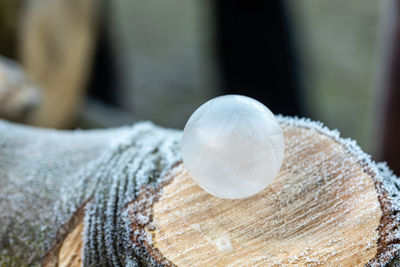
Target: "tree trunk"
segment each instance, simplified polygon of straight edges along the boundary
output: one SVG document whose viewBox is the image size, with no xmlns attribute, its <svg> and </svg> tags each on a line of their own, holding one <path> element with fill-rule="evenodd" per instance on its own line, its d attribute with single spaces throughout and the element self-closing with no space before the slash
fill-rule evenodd
<svg viewBox="0 0 400 267">
<path fill-rule="evenodd" d="M 0 209 L 8 212 L 0 213 L 0 264 L 59 266 L 172 266 L 277 266 L 288 265 L 379 266 L 395 262 L 399 249 L 398 229 L 399 215 L 399 180 L 384 165 L 374 163 L 353 142 L 339 138 L 338 134 L 310 121 L 283 117 L 278 118 L 284 130 L 286 145 L 286 156 L 280 172 L 272 184 L 256 195 L 243 200 L 226 200 L 213 197 L 202 190 L 193 182 L 180 159 L 180 132 L 162 129 L 147 122 L 117 129 L 76 132 L 43 130 L 0 122 Z"/>
</svg>

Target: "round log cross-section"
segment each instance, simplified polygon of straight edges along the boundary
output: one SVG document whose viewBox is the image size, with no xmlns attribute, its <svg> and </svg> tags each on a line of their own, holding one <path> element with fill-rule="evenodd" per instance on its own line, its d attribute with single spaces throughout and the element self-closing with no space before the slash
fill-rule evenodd
<svg viewBox="0 0 400 267">
<path fill-rule="evenodd" d="M 160 196 L 153 206 L 153 245 L 166 259 L 178 266 L 234 266 L 247 265 L 251 266 L 264 265 L 268 266 L 290 264 L 306 265 L 311 264 L 333 264 L 339 266 L 350 266 L 363 265 L 375 256 L 377 252 L 378 229 L 382 214 L 374 183 L 369 174 L 365 173 L 355 157 L 350 155 L 346 148 L 329 137 L 310 130 L 298 128 L 285 128 L 286 148 L 286 158 L 279 174 L 271 185 L 255 196 L 242 200 L 227 200 L 214 197 L 208 194 L 193 182 L 186 170 L 182 169 L 171 182 L 161 189 Z"/>
<path fill-rule="evenodd" d="M 309 266 L 361 266 L 388 262 L 396 252 L 392 246 L 395 242 L 390 234 L 396 228 L 388 199 L 388 190 L 377 176 L 375 164 L 357 154 L 359 148 L 321 127 L 310 128 L 294 123 L 282 123 L 286 143 L 285 160 L 279 173 L 272 184 L 259 193 L 247 199 L 231 200 L 217 198 L 207 193 L 194 183 L 182 162 L 172 169 L 163 179 L 157 188 L 143 187 L 138 197 L 127 206 L 133 226 L 131 240 L 142 248 L 147 256 L 154 262 L 165 266 L 281 266 L 286 265 Z M 81 249 L 82 237 L 72 230 L 65 240 L 70 243 L 74 239 L 74 247 L 62 245 L 59 254 L 59 263 L 74 266 L 81 261 L 76 257 L 82 253 L 76 250 Z M 77 226 L 82 230 L 83 219 Z"/>
</svg>

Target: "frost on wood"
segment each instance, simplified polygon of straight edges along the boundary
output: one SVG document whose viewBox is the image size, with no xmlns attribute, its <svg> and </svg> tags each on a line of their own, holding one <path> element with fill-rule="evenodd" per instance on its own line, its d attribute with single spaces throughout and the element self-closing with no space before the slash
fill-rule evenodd
<svg viewBox="0 0 400 267">
<path fill-rule="evenodd" d="M 133 126 L 118 129 L 68 132 L 38 129 L 0 122 L 0 266 L 9 266 L 40 265 L 44 255 L 50 248 L 57 235 L 58 230 L 86 200 L 91 199 L 86 206 L 85 243 L 84 255 L 86 265 L 100 263 L 121 266 L 138 264 L 138 257 L 131 248 L 129 224 L 123 209 L 136 195 L 142 184 L 155 184 L 160 176 L 175 162 L 179 160 L 178 148 L 180 137 L 179 132 L 156 127 L 150 123 L 140 123 Z"/>
<path fill-rule="evenodd" d="M 302 118 L 296 118 L 279 116 L 278 120 L 283 124 L 290 125 L 312 129 L 332 138 L 332 139 L 345 146 L 353 156 L 357 158 L 364 171 L 372 176 L 377 191 L 382 213 L 381 223 L 378 229 L 379 237 L 377 241 L 379 245 L 376 257 L 369 262 L 366 266 L 381 266 L 390 263 L 396 266 L 400 265 L 400 231 L 399 227 L 400 223 L 400 180 L 388 167 L 385 163 L 377 163 L 372 160 L 371 156 L 362 151 L 354 140 L 341 138 L 340 133 L 336 130 L 330 130 L 321 123 Z"/>
<path fill-rule="evenodd" d="M 163 187 L 157 200 L 152 207 L 154 231 L 150 230 L 155 246 L 165 258 L 179 266 L 248 266 L 264 266 L 309 265 L 326 264 L 334 266 L 358 266 L 371 260 L 370 265 L 389 261 L 397 249 L 392 245 L 397 243 L 396 222 L 388 228 L 393 221 L 384 219 L 396 214 L 390 210 L 391 204 L 381 206 L 382 198 L 393 199 L 387 192 L 383 193 L 397 177 L 378 174 L 378 170 L 365 154 L 361 152 L 354 142 L 340 138 L 338 132 L 328 130 L 319 124 L 305 120 L 286 118 L 280 118 L 286 141 L 285 159 L 281 170 L 273 183 L 262 192 L 250 198 L 239 201 L 226 201 L 210 197 L 192 181 L 185 169 Z M 218 239 L 225 236 L 229 237 L 233 249 L 222 254 L 218 245 Z M 380 181 L 389 181 L 384 187 Z"/>
<path fill-rule="evenodd" d="M 180 131 L 166 130 L 155 126 L 150 123 L 140 123 L 133 126 L 107 130 L 79 131 L 70 132 L 45 130 L 16 125 L 0 121 L 0 265 L 32 266 L 40 264 L 46 252 L 52 247 L 54 240 L 62 234 L 59 230 L 69 219 L 74 212 L 85 203 L 85 222 L 83 260 L 86 266 L 104 265 L 117 266 L 135 266 L 155 263 L 143 247 L 132 241 L 132 237 L 145 240 L 151 244 L 151 240 L 141 229 L 132 227 L 131 213 L 138 215 L 135 219 L 139 224 L 152 224 L 147 210 L 137 210 L 129 204 L 134 200 L 144 203 L 152 203 L 154 195 L 150 193 L 142 199 L 136 199 L 143 184 L 155 189 L 164 175 L 180 158 L 179 148 L 181 135 Z M 318 123 L 294 118 L 279 117 L 280 124 L 310 128 L 322 133 L 345 145 L 359 161 L 367 172 L 374 177 L 384 216 L 379 230 L 381 234 L 379 242 L 384 243 L 376 258 L 369 263 L 373 266 L 387 262 L 399 251 L 398 212 L 400 208 L 399 181 L 384 164 L 376 164 L 370 160 L 369 156 L 363 153 L 353 141 L 341 139 L 338 132 L 328 130 Z M 311 262 L 316 260 L 311 253 L 305 254 Z"/>
</svg>

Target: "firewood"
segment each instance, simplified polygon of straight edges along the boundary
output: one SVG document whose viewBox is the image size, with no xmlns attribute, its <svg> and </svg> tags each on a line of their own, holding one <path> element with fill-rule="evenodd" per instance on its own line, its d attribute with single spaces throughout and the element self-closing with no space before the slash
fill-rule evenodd
<svg viewBox="0 0 400 267">
<path fill-rule="evenodd" d="M 148 123 L 118 129 L 71 133 L 28 128 L 0 122 L 0 133 L 9 132 L 0 142 L 12 147 L 19 143 L 19 152 L 0 151 L 0 184 L 5 184 L 13 178 L 14 186 L 4 189 L 0 185 L 0 197 L 8 191 L 10 203 L 0 198 L 0 209 L 9 211 L 6 219 L 0 214 L 0 231 L 3 248 L 0 263 L 4 254 L 15 263 L 32 259 L 29 264 L 40 262 L 45 266 L 124 266 L 128 265 L 177 266 L 381 266 L 396 263 L 399 250 L 399 181 L 384 164 L 374 162 L 352 141 L 340 138 L 338 134 L 308 120 L 283 117 L 279 118 L 284 131 L 286 146 L 284 163 L 273 183 L 261 192 L 247 199 L 235 200 L 224 200 L 209 195 L 194 183 L 180 159 L 179 144 L 182 133 L 156 127 Z M 13 194 L 22 187 L 24 199 L 29 198 L 30 202 L 20 206 L 18 213 L 13 207 Z M 35 179 L 46 182 L 45 186 L 55 192 L 37 192 L 39 188 L 19 186 Z M 38 238 L 38 233 L 43 233 L 43 246 L 39 249 L 23 241 Z M 39 231 L 34 235 L 17 232 L 21 225 Z M 36 149 L 37 153 L 25 158 L 18 164 L 13 160 L 26 152 L 32 153 Z M 30 166 L 40 158 L 43 163 L 26 171 L 22 166 Z M 23 214 L 24 224 L 10 218 Z M 18 253 L 20 247 L 26 247 L 25 254 Z M 27 145 L 34 140 L 40 141 L 34 145 Z M 36 222 L 30 221 L 40 212 Z M 15 243 L 6 242 L 12 236 Z M 38 153 L 39 147 L 46 153 Z M 32 175 L 27 179 L 25 173 Z"/>
</svg>

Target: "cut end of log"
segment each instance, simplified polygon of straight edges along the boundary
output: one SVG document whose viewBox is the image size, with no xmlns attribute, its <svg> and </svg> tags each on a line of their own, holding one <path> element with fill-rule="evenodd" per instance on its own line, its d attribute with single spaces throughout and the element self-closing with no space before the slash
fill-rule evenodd
<svg viewBox="0 0 400 267">
<path fill-rule="evenodd" d="M 379 236 L 378 229 L 382 214 L 374 183 L 369 174 L 364 172 L 357 159 L 349 154 L 345 147 L 328 137 L 307 129 L 295 128 L 286 128 L 285 135 L 287 145 L 286 158 L 279 174 L 271 185 L 255 196 L 242 200 L 226 200 L 213 197 L 196 185 L 184 167 L 160 192 L 160 196 L 153 206 L 153 220 L 152 229 L 147 231 L 152 237 L 153 246 L 170 262 L 178 266 L 211 266 L 272 265 L 292 264 L 305 265 L 336 264 L 344 266 L 364 265 L 377 254 L 378 247 L 377 243 Z"/>
<path fill-rule="evenodd" d="M 130 212 L 133 228 L 132 241 L 144 249 L 150 258 L 156 263 L 167 266 L 279 266 L 283 265 L 318 266 L 322 265 L 347 266 L 361 266 L 387 262 L 393 257 L 395 250 L 390 247 L 394 242 L 390 235 L 396 226 L 390 214 L 390 209 L 386 190 L 368 164 L 352 153 L 350 147 L 331 136 L 317 130 L 290 124 L 283 124 L 286 143 L 286 153 L 284 162 L 280 171 L 274 182 L 261 192 L 247 199 L 233 200 L 219 199 L 207 193 L 195 184 L 182 163 L 171 170 L 157 189 L 150 187 L 144 188 L 138 198 L 127 206 Z M 74 255 L 81 255 L 80 224 L 69 235 L 65 241 L 59 254 L 59 262 L 79 263 L 80 259 L 71 260 Z"/>
<path fill-rule="evenodd" d="M 83 236 L 84 223 L 82 219 L 75 228 L 68 235 L 64 241 L 60 249 L 58 256 L 59 267 L 78 267 L 82 266 L 82 258 Z"/>
</svg>

